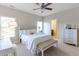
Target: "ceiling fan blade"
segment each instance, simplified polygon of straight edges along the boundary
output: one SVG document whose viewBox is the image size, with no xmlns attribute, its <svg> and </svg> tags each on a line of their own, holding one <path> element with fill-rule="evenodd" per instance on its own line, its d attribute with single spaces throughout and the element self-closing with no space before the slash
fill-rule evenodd
<svg viewBox="0 0 79 59">
<path fill-rule="evenodd" d="M 51 3 L 47 3 L 47 4 L 43 6 L 43 8 L 48 7 L 46 6 L 53 4 Z"/>
<path fill-rule="evenodd" d="M 41 8 L 36 8 L 32 10 L 37 10 Z"/>
<path fill-rule="evenodd" d="M 40 5 L 40 3 L 36 3 L 36 5 Z"/>
<path fill-rule="evenodd" d="M 48 10 L 52 10 L 52 8 L 44 8 Z"/>
</svg>

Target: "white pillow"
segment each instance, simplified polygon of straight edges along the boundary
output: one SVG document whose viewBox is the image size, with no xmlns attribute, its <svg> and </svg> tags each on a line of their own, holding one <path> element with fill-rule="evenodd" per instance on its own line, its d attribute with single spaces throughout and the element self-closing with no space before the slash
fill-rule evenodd
<svg viewBox="0 0 79 59">
<path fill-rule="evenodd" d="M 27 34 L 35 34 L 36 33 L 36 29 L 28 29 L 30 30 L 26 30 Z"/>
</svg>

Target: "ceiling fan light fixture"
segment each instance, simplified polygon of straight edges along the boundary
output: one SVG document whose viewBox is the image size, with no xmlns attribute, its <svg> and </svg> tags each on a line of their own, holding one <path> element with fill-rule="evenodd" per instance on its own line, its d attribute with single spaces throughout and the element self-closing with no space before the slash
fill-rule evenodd
<svg viewBox="0 0 79 59">
<path fill-rule="evenodd" d="M 41 12 L 42 13 L 44 13 L 43 9 Z"/>
<path fill-rule="evenodd" d="M 32 10 L 37 10 L 40 9 L 41 10 L 41 13 L 44 13 L 44 10 L 49 10 L 49 11 L 52 11 L 52 8 L 50 8 L 48 6 L 51 5 L 52 3 L 36 3 L 36 5 L 39 5 L 40 6 L 40 8 L 36 8 Z M 41 5 L 41 6 L 40 6 Z"/>
</svg>

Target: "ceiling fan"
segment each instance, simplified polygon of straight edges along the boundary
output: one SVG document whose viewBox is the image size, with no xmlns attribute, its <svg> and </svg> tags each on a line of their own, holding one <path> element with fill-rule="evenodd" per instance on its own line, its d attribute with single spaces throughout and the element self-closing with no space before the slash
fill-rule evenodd
<svg viewBox="0 0 79 59">
<path fill-rule="evenodd" d="M 42 12 L 43 14 L 44 10 L 48 10 L 52 11 L 52 8 L 47 7 L 53 3 L 34 3 L 37 5 L 41 7 L 33 9 L 34 10 L 36 10 L 41 9 L 41 14 Z"/>
</svg>

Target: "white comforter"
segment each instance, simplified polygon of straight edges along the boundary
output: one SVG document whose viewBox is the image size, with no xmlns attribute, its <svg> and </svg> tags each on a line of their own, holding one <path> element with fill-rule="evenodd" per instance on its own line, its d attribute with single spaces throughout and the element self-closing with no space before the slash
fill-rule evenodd
<svg viewBox="0 0 79 59">
<path fill-rule="evenodd" d="M 30 52 L 35 52 L 37 44 L 39 44 L 39 43 L 50 39 L 52 37 L 50 35 L 42 34 L 40 34 L 28 35 L 23 34 L 21 37 L 22 40 L 25 45 L 26 43 L 27 48 L 30 50 L 32 51 Z"/>
</svg>

